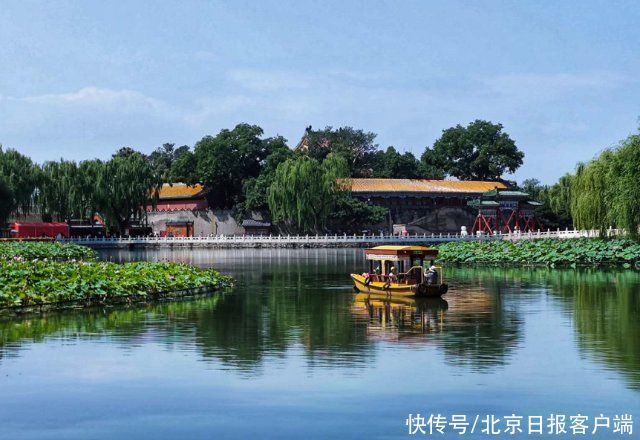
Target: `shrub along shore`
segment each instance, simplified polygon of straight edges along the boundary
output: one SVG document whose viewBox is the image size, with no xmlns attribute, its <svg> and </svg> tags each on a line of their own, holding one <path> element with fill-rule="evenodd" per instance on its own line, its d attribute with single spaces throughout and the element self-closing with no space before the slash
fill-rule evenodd
<svg viewBox="0 0 640 440">
<path fill-rule="evenodd" d="M 543 266 L 556 267 L 599 266 L 603 265 L 640 268 L 640 243 L 629 239 L 603 239 L 586 238 L 565 240 L 551 239 L 505 241 L 450 242 L 437 246 L 440 252 L 438 258 L 439 262 L 466 264 L 518 266 Z"/>
<path fill-rule="evenodd" d="M 139 302 L 197 295 L 232 286 L 232 280 L 212 269 L 201 269 L 183 264 L 139 262 L 121 264 L 97 261 L 94 250 L 81 246 L 55 243 L 0 243 L 0 309 L 33 311 L 49 308 L 82 307 L 99 304 L 113 304 Z"/>
</svg>

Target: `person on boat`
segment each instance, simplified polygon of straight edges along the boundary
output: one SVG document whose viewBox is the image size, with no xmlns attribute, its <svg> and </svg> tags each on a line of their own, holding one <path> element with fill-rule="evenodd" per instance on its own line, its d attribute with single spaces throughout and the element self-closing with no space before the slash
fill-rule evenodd
<svg viewBox="0 0 640 440">
<path fill-rule="evenodd" d="M 427 284 L 429 285 L 436 284 L 438 279 L 438 274 L 435 265 L 431 265 L 425 274 L 427 280 Z"/>
<path fill-rule="evenodd" d="M 383 286 L 383 289 L 389 289 L 391 283 L 397 283 L 397 277 L 396 270 L 394 266 L 393 265 L 390 269 L 389 273 L 386 277 L 386 280 Z"/>
<path fill-rule="evenodd" d="M 394 265 L 390 269 L 389 278 L 390 282 L 395 283 L 397 283 L 398 279 L 397 275 L 397 271 Z"/>
</svg>

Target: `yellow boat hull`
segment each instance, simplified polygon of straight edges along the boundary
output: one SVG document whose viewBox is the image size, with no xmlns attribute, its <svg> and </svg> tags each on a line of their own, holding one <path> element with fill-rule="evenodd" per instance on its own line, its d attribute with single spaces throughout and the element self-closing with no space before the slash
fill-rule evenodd
<svg viewBox="0 0 640 440">
<path fill-rule="evenodd" d="M 426 285 L 414 284 L 412 285 L 396 283 L 390 283 L 387 287 L 384 282 L 377 281 L 373 281 L 367 284 L 364 276 L 359 274 L 350 274 L 355 287 L 359 292 L 379 294 L 395 297 L 412 297 L 416 296 L 423 297 L 439 297 L 446 293 L 448 289 L 447 284 L 433 285 Z"/>
</svg>

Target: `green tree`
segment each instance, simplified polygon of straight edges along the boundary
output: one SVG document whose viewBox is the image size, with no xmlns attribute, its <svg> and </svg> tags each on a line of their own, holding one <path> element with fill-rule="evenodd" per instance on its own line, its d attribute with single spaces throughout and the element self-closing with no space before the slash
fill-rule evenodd
<svg viewBox="0 0 640 440">
<path fill-rule="evenodd" d="M 612 151 L 606 150 L 599 158 L 588 163 L 578 165 L 573 183 L 571 203 L 571 213 L 577 227 L 583 229 L 599 229 L 603 231 L 611 224 L 612 219 L 609 211 L 611 206 L 609 194 L 611 190 L 608 176 L 610 172 L 612 161 L 616 159 Z"/>
<path fill-rule="evenodd" d="M 609 224 L 625 230 L 637 238 L 640 222 L 640 135 L 636 134 L 628 137 L 615 151 L 614 160 L 611 162 L 607 177 L 608 184 L 607 199 L 605 203 L 609 206 Z"/>
<path fill-rule="evenodd" d="M 570 195 L 570 175 L 565 175 L 557 183 L 551 186 L 542 185 L 538 179 L 533 178 L 524 180 L 520 186 L 523 191 L 529 194 L 533 200 L 540 202 L 541 206 L 537 207 L 535 211 L 537 217 L 545 228 L 551 229 L 564 228 L 572 226 L 572 221 L 569 207 L 571 202 Z"/>
<path fill-rule="evenodd" d="M 80 187 L 79 182 L 79 174 L 77 164 L 71 161 L 60 160 L 59 162 L 54 161 L 46 162 L 42 167 L 42 177 L 40 185 L 40 192 L 38 200 L 43 218 L 50 218 L 65 222 L 69 220 L 80 211 L 79 206 Z"/>
<path fill-rule="evenodd" d="M 103 216 L 108 228 L 115 227 L 121 234 L 127 229 L 132 220 L 143 220 L 145 213 L 145 207 L 155 202 L 159 182 L 146 158 L 139 152 L 126 152 L 122 154 L 120 149 L 104 166 L 97 168 L 98 172 L 96 183 L 96 198 L 97 209 Z"/>
<path fill-rule="evenodd" d="M 307 156 L 300 156 L 284 161 L 277 167 L 273 182 L 268 191 L 268 201 L 272 219 L 296 231 L 303 232 L 320 232 L 329 227 L 335 230 L 346 231 L 360 231 L 364 226 L 378 223 L 384 220 L 387 210 L 383 208 L 369 205 L 350 196 L 349 169 L 347 161 L 340 155 L 329 154 L 322 162 Z"/>
<path fill-rule="evenodd" d="M 4 151 L 0 144 L 0 177 L 3 182 L 3 197 L 0 221 L 5 222 L 11 213 L 24 214 L 30 212 L 35 203 L 35 199 L 37 194 L 36 190 L 41 177 L 39 168 L 27 157 L 12 149 Z"/>
<path fill-rule="evenodd" d="M 537 200 L 542 203 L 539 213 L 542 222 L 545 227 L 550 229 L 571 227 L 573 224 L 570 207 L 572 198 L 571 193 L 573 175 L 567 174 L 560 178 L 556 184 L 549 186 L 545 186 L 540 192 Z"/>
<path fill-rule="evenodd" d="M 216 137 L 208 136 L 201 139 L 195 146 L 194 150 L 197 174 L 200 179 L 209 189 L 209 200 L 212 206 L 223 208 L 230 208 L 243 200 L 243 182 L 249 178 L 255 178 L 260 174 L 262 163 L 268 155 L 265 143 L 261 138 L 263 131 L 259 126 L 246 124 L 239 124 L 232 130 L 223 129 Z"/>
<path fill-rule="evenodd" d="M 348 191 L 339 191 L 335 196 L 333 203 L 333 207 L 329 216 L 329 225 L 334 230 L 344 232 L 360 232 L 364 229 L 374 225 L 379 224 L 385 221 L 389 211 L 383 207 L 369 204 L 352 196 Z"/>
<path fill-rule="evenodd" d="M 175 183 L 179 182 L 194 183 L 198 180 L 195 175 L 195 158 L 189 147 L 186 145 L 176 148 L 174 143 L 166 143 L 152 152 L 148 158 L 151 166 L 154 172 L 163 183 Z"/>
<path fill-rule="evenodd" d="M 274 180 L 268 191 L 268 202 L 271 214 L 273 220 L 303 232 L 320 231 L 324 228 L 333 204 L 335 194 L 341 190 L 337 179 L 345 176 L 348 166 L 344 157 L 331 155 L 321 163 L 317 160 L 306 156 L 286 160 L 277 167 Z"/>
<path fill-rule="evenodd" d="M 377 151 L 373 156 L 373 169 L 372 177 L 377 178 L 401 178 L 414 179 L 423 178 L 423 169 L 420 163 L 412 153 L 408 152 L 401 154 L 393 147 L 389 146 L 386 151 Z"/>
<path fill-rule="evenodd" d="M 422 157 L 422 162 L 427 166 L 443 169 L 446 174 L 462 180 L 500 180 L 505 172 L 513 173 L 522 165 L 524 153 L 519 150 L 508 134 L 502 131 L 503 127 L 501 124 L 494 124 L 488 121 L 477 120 L 464 127 L 460 125 L 444 130 L 442 135 L 434 144 L 432 148 L 427 148 Z"/>
<path fill-rule="evenodd" d="M 10 189 L 8 184 L 5 179 L 4 176 L 0 175 L 0 229 L 3 228 L 8 218 L 12 211 L 13 203 L 13 194 Z"/>
<path fill-rule="evenodd" d="M 637 202 L 640 198 L 640 135 L 634 134 L 625 139 L 617 148 L 605 150 L 598 157 L 587 163 L 578 165 L 575 175 L 572 179 L 571 198 L 571 214 L 577 227 L 587 229 L 599 229 L 603 231 L 609 227 L 615 227 L 624 229 L 634 237 L 638 237 L 638 228 L 640 224 L 640 206 Z"/>
<path fill-rule="evenodd" d="M 371 173 L 373 154 L 377 151 L 378 147 L 375 143 L 376 134 L 347 126 L 333 129 L 330 125 L 321 130 L 314 130 L 310 127 L 307 128 L 305 135 L 308 148 L 306 152 L 308 156 L 321 162 L 330 154 L 339 155 L 345 159 L 349 168 L 349 175 L 352 177 L 369 177 Z"/>
<path fill-rule="evenodd" d="M 171 165 L 167 181 L 176 183 L 181 182 L 191 184 L 199 183 L 199 179 L 196 170 L 196 161 L 194 153 L 186 146 L 182 146 L 176 150 L 174 159 Z"/>
<path fill-rule="evenodd" d="M 534 178 L 530 178 L 524 180 L 520 186 L 522 190 L 530 195 L 532 199 L 536 200 L 539 198 L 540 194 L 545 188 L 538 179 Z"/>
<path fill-rule="evenodd" d="M 99 212 L 101 199 L 100 198 L 101 192 L 97 185 L 104 170 L 105 162 L 95 159 L 81 162 L 78 167 L 78 177 L 76 183 L 76 202 L 77 216 L 81 219 L 93 222 L 94 215 Z"/>
<path fill-rule="evenodd" d="M 250 177 L 243 182 L 244 202 L 238 207 L 239 215 L 242 217 L 249 215 L 252 211 L 264 211 L 268 210 L 267 192 L 274 180 L 277 167 L 281 163 L 293 157 L 293 151 L 287 146 L 287 142 L 285 138 L 280 136 L 267 139 L 263 142 L 268 155 L 262 166 L 260 174 L 256 177 Z"/>
</svg>

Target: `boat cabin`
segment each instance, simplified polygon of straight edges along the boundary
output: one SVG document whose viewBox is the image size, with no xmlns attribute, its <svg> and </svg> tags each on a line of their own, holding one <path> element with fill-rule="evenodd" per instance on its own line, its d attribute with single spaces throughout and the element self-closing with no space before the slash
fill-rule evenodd
<svg viewBox="0 0 640 440">
<path fill-rule="evenodd" d="M 431 264 L 438 254 L 438 250 L 429 248 L 424 246 L 399 246 L 386 245 L 379 246 L 365 250 L 365 255 L 369 263 L 371 274 L 375 271 L 375 262 L 379 262 L 380 271 L 382 275 L 389 275 L 391 267 L 395 267 L 399 273 L 416 266 L 424 267 L 425 259 Z"/>
<path fill-rule="evenodd" d="M 369 264 L 369 274 L 371 274 L 373 281 L 386 281 L 392 273 L 392 268 L 396 269 L 393 271 L 398 277 L 398 282 L 406 284 L 420 283 L 423 278 L 423 272 L 426 260 L 430 267 L 438 254 L 438 250 L 429 248 L 424 246 L 402 246 L 384 245 L 365 250 L 365 256 Z"/>
</svg>

